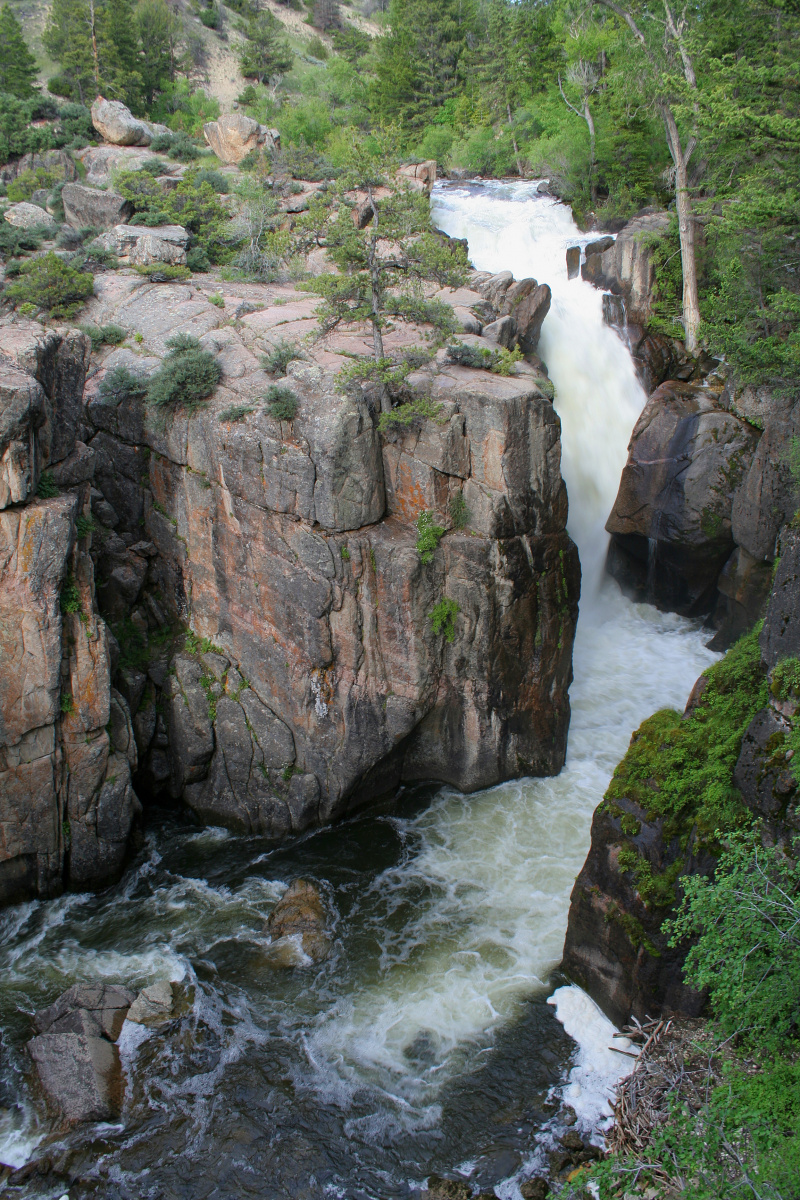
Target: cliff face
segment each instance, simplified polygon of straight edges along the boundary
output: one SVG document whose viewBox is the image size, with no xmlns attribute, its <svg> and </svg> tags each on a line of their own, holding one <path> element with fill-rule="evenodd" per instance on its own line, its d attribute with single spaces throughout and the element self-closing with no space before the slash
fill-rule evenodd
<svg viewBox="0 0 800 1200">
<path fill-rule="evenodd" d="M 53 642 L 49 659 L 31 669 L 47 706 L 4 734 L 10 747 L 42 728 L 62 749 L 37 752 L 66 783 L 44 791 L 27 772 L 15 804 L 35 855 L 45 855 L 48 883 L 19 866 L 28 850 L 7 837 L 6 860 L 26 882 L 5 895 L 48 893 L 65 881 L 103 883 L 116 868 L 108 856 L 93 868 L 75 821 L 100 827 L 106 787 L 125 785 L 131 821 L 125 831 L 120 799 L 114 836 L 125 851 L 136 802 L 116 763 L 123 742 L 140 796 L 181 799 L 201 820 L 279 839 L 342 814 L 405 781 L 438 779 L 468 791 L 521 775 L 555 773 L 563 764 L 569 715 L 568 692 L 579 586 L 578 554 L 565 531 L 568 501 L 560 472 L 560 427 L 538 366 L 522 363 L 510 378 L 450 364 L 443 352 L 408 377 L 409 398 L 425 401 L 431 413 L 381 434 L 366 393 L 338 388 L 334 378 L 348 354 L 367 350 L 362 330 L 345 331 L 299 349 L 284 382 L 297 395 L 298 411 L 290 422 L 271 417 L 263 399 L 272 380 L 259 365 L 259 354 L 282 339 L 297 343 L 316 328 L 315 299 L 290 287 L 220 284 L 153 285 L 130 271 L 100 275 L 86 319 L 99 325 L 115 322 L 130 333 L 126 345 L 106 352 L 58 401 L 73 414 L 74 432 L 59 451 L 62 494 L 48 501 L 27 500 L 38 478 L 31 429 L 46 409 L 30 370 L 18 379 L 17 408 L 34 414 L 9 436 L 6 475 L 10 522 L 48 513 L 50 556 L 35 556 L 48 581 L 27 578 L 10 554 L 2 601 L 16 615 L 21 585 L 47 610 L 39 620 Z M 145 377 L 159 368 L 171 333 L 194 333 L 222 366 L 222 382 L 205 406 L 162 418 L 134 397 L 105 395 L 102 381 L 120 365 Z M 444 533 L 429 562 L 417 551 L 417 518 L 425 511 Z M 385 339 L 392 349 L 420 346 L 425 331 L 400 323 Z M 80 589 L 81 609 L 62 618 L 58 602 L 68 578 Z M 75 713 L 60 713 L 63 663 L 70 664 Z M 53 827 L 47 849 L 30 818 L 34 801 Z M 461 290 L 456 302 L 487 312 L 484 295 Z M 89 362 L 84 338 L 59 332 L 59 345 L 80 345 L 84 371 Z M 95 533 L 79 540 L 75 520 L 91 512 Z M 31 323 L 6 324 L 2 351 Z M 8 632 L 12 654 L 20 655 L 18 628 Z M 67 817 L 76 776 L 86 779 Z M 207 301 L 221 289 L 225 308 Z M 111 669 L 108 641 L 120 659 Z"/>
<path fill-rule="evenodd" d="M 105 624 L 97 612 L 88 536 L 82 536 L 89 511 L 89 484 L 73 480 L 84 380 L 89 358 L 89 339 L 75 332 L 47 330 L 32 322 L 0 322 L 0 444 L 2 477 L 0 523 L 0 902 L 60 893 L 65 881 L 75 887 L 107 883 L 120 867 L 139 809 L 129 775 L 136 756 L 113 751 L 108 729 L 115 718 L 125 720 L 124 702 L 111 688 L 111 657 Z M 76 484 L 58 496 L 55 480 Z"/>
</svg>

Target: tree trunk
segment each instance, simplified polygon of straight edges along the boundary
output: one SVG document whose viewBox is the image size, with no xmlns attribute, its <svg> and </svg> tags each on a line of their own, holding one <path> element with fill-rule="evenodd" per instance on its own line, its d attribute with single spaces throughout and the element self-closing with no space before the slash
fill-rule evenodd
<svg viewBox="0 0 800 1200">
<path fill-rule="evenodd" d="M 368 252 L 368 264 L 370 273 L 373 344 L 376 366 L 380 367 L 384 356 L 384 351 L 381 332 L 381 301 L 380 270 L 377 257 L 378 227 L 378 211 L 370 188 L 368 194 L 373 213 L 373 230 Z M 391 398 L 385 385 L 380 381 L 378 385 L 381 410 L 389 413 L 392 408 Z"/>
<path fill-rule="evenodd" d="M 594 208 L 596 203 L 597 191 L 595 174 L 596 152 L 596 136 L 594 123 L 587 98 L 584 103 L 584 118 L 588 126 L 590 141 L 590 192 L 591 202 Z"/>
<path fill-rule="evenodd" d="M 511 131 L 512 141 L 518 173 L 521 178 L 523 177 L 523 172 L 520 159 L 519 151 L 515 135 L 513 129 L 512 116 L 509 102 L 507 100 L 506 105 L 509 126 Z"/>
<path fill-rule="evenodd" d="M 91 30 L 92 50 L 94 65 L 95 84 L 99 95 L 100 87 L 99 64 L 96 31 L 94 0 L 90 0 L 90 22 Z"/>
<path fill-rule="evenodd" d="M 697 274 L 694 221 L 688 181 L 688 154 L 683 151 L 674 116 L 668 106 L 662 104 L 662 114 L 665 122 L 668 143 L 676 173 L 676 203 L 678 218 L 683 284 L 682 307 L 686 350 L 694 355 L 698 348 L 698 335 L 700 319 Z"/>
</svg>

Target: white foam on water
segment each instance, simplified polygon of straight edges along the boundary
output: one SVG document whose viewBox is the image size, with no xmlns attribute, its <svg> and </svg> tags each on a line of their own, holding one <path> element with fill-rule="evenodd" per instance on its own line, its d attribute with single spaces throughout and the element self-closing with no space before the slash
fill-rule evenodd
<svg viewBox="0 0 800 1200">
<path fill-rule="evenodd" d="M 627 1055 L 638 1055 L 638 1049 L 629 1039 L 613 1036 L 619 1032 L 589 996 L 575 985 L 566 985 L 557 989 L 547 1001 L 555 1007 L 557 1018 L 571 1038 L 577 1043 L 578 1050 L 562 1094 L 564 1102 L 574 1109 L 580 1124 L 586 1127 L 595 1127 L 611 1116 L 617 1085 L 633 1071 L 636 1061 Z"/>
</svg>

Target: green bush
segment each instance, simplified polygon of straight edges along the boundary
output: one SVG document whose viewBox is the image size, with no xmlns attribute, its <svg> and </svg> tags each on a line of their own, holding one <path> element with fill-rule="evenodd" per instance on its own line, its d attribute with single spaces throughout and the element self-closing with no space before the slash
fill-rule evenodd
<svg viewBox="0 0 800 1200">
<path fill-rule="evenodd" d="M 435 551 L 445 531 L 444 527 L 434 524 L 432 512 L 424 511 L 419 514 L 416 522 L 418 533 L 416 548 L 423 563 L 428 563 L 433 559 Z"/>
<path fill-rule="evenodd" d="M 13 226 L 4 220 L 0 219 L 0 258 L 7 260 L 15 257 L 26 251 L 34 251 L 40 248 L 42 241 L 49 231 L 40 226 L 30 229 L 23 229 Z"/>
<path fill-rule="evenodd" d="M 699 990 L 707 987 L 714 1013 L 727 1034 L 744 1031 L 751 1045 L 775 1052 L 800 1030 L 800 865 L 775 847 L 762 847 L 758 833 L 730 836 L 718 861 L 714 879 L 691 875 L 683 879 L 684 894 L 675 919 L 664 923 L 673 946 L 686 939 L 698 938 L 687 956 L 684 971 L 685 979 Z"/>
<path fill-rule="evenodd" d="M 103 345 L 119 345 L 126 339 L 127 331 L 116 323 L 103 326 L 78 326 L 90 338 L 93 352 L 97 350 Z"/>
<path fill-rule="evenodd" d="M 268 352 L 260 357 L 260 363 L 264 370 L 273 375 L 282 377 L 286 375 L 287 367 L 292 361 L 302 359 L 303 355 L 296 345 L 281 338 Z"/>
<path fill-rule="evenodd" d="M 200 157 L 200 149 L 185 132 L 170 132 L 157 135 L 151 142 L 150 147 L 154 153 L 166 153 L 170 158 L 182 161 L 190 161 Z"/>
<path fill-rule="evenodd" d="M 202 349 L 198 340 L 188 334 L 177 334 L 166 343 L 169 351 L 158 372 L 150 379 L 146 394 L 147 402 L 157 408 L 174 411 L 183 408 L 192 411 L 210 395 L 221 379 L 222 370 L 218 361 L 209 351 Z"/>
<path fill-rule="evenodd" d="M 189 249 L 187 253 L 187 266 L 192 273 L 204 273 L 210 270 L 212 265 L 207 253 L 200 246 L 196 246 Z"/>
<path fill-rule="evenodd" d="M 479 347 L 459 342 L 447 346 L 446 355 L 449 362 L 471 368 L 491 370 L 492 366 L 496 360 L 496 352 L 487 347 Z"/>
<path fill-rule="evenodd" d="M 92 534 L 95 528 L 93 520 L 82 515 L 76 519 L 76 534 L 79 539 L 85 538 Z"/>
<path fill-rule="evenodd" d="M 780 661 L 773 669 L 771 674 L 770 689 L 773 696 L 780 700 L 786 700 L 792 697 L 800 696 L 800 658 L 787 658 Z"/>
<path fill-rule="evenodd" d="M 81 612 L 81 603 L 80 594 L 73 576 L 69 574 L 62 588 L 60 596 L 60 608 L 63 615 L 72 614 Z"/>
<path fill-rule="evenodd" d="M 247 416 L 256 410 L 254 405 L 241 404 L 228 407 L 218 414 L 218 419 L 220 423 L 236 423 L 241 421 Z"/>
<path fill-rule="evenodd" d="M 461 608 L 456 601 L 444 597 L 433 609 L 429 617 L 433 632 L 437 636 L 443 632 L 448 643 L 452 643 L 455 635 L 455 619 Z"/>
<path fill-rule="evenodd" d="M 462 492 L 460 491 L 451 497 L 449 504 L 449 511 L 452 524 L 454 529 L 460 530 L 465 528 L 469 521 L 470 513 Z"/>
<path fill-rule="evenodd" d="M 152 263 L 144 265 L 138 265 L 135 270 L 142 275 L 157 283 L 183 281 L 190 277 L 191 271 L 188 266 L 165 263 Z"/>
<path fill-rule="evenodd" d="M 57 319 L 70 317 L 81 308 L 93 291 L 93 276 L 89 273 L 82 273 L 65 263 L 58 255 L 51 251 L 46 254 L 21 264 L 18 279 L 5 287 L 5 295 L 17 308 L 23 304 L 31 304 Z"/>
<path fill-rule="evenodd" d="M 209 303 L 217 307 L 224 309 L 225 307 L 225 301 L 223 295 L 219 293 L 215 293 L 208 296 Z"/>
<path fill-rule="evenodd" d="M 296 394 L 286 386 L 280 385 L 271 385 L 268 389 L 266 394 L 267 410 L 274 419 L 281 421 L 289 421 L 293 420 L 298 410 L 299 404 Z"/>
<path fill-rule="evenodd" d="M 46 499 L 53 498 L 59 495 L 59 489 L 54 480 L 52 470 L 45 470 L 41 473 L 37 489 L 37 496 L 41 499 Z"/>
<path fill-rule="evenodd" d="M 129 400 L 143 397 L 147 390 L 147 381 L 135 374 L 126 365 L 118 365 L 106 373 L 99 385 L 99 392 L 102 397 L 110 400 L 116 405 Z"/>
<path fill-rule="evenodd" d="M 399 405 L 390 410 L 380 414 L 378 426 L 380 432 L 385 433 L 393 428 L 410 425 L 416 417 L 429 418 L 437 421 L 442 408 L 442 404 L 431 401 L 428 397 L 420 397 L 414 400 Z"/>
<path fill-rule="evenodd" d="M 195 184 L 198 188 L 204 184 L 208 184 L 216 194 L 228 194 L 230 181 L 228 176 L 217 170 L 210 168 L 205 168 L 198 171 L 194 178 Z"/>
<path fill-rule="evenodd" d="M 21 172 L 7 185 L 7 194 L 9 201 L 14 202 L 29 201 L 34 191 L 41 189 L 51 189 L 60 180 L 64 178 L 64 167 L 49 169 L 42 167 Z"/>
</svg>

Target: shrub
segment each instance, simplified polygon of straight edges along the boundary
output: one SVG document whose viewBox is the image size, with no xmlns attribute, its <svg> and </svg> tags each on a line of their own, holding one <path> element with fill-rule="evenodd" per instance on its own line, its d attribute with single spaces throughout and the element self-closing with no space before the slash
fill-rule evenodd
<svg viewBox="0 0 800 1200">
<path fill-rule="evenodd" d="M 38 250 L 47 231 L 42 228 L 22 229 L 11 225 L 4 220 L 0 219 L 0 257 L 6 260 L 17 256 L 26 251 Z"/>
<path fill-rule="evenodd" d="M 410 402 L 399 405 L 390 411 L 381 413 L 378 422 L 379 431 L 383 433 L 394 427 L 401 426 L 408 426 L 416 417 L 429 418 L 437 420 L 442 407 L 440 403 L 435 403 L 426 397 L 421 397 Z"/>
<path fill-rule="evenodd" d="M 148 403 L 157 408 L 173 410 L 186 407 L 190 412 L 211 394 L 221 378 L 222 370 L 219 363 L 209 351 L 202 349 L 196 338 L 186 334 L 178 334 L 167 342 L 169 352 L 158 371 L 149 382 L 146 395 Z"/>
<path fill-rule="evenodd" d="M 113 323 L 105 326 L 78 326 L 90 338 L 93 352 L 97 350 L 103 345 L 118 345 L 122 343 L 127 335 L 127 330 Z"/>
<path fill-rule="evenodd" d="M 41 189 L 51 189 L 57 181 L 64 178 L 64 167 L 49 169 L 40 167 L 34 170 L 27 170 L 19 173 L 7 186 L 7 198 L 12 202 L 29 201 L 34 191 Z"/>
<path fill-rule="evenodd" d="M 496 353 L 487 347 L 480 347 L 458 342 L 448 346 L 446 352 L 448 361 L 458 365 L 462 365 L 466 367 L 490 370 L 495 360 Z"/>
<path fill-rule="evenodd" d="M 512 350 L 505 348 L 500 348 L 497 352 L 497 357 L 489 369 L 494 373 L 503 376 L 509 376 L 514 373 L 514 367 L 516 363 L 522 361 L 524 357 L 520 349 L 516 347 Z"/>
<path fill-rule="evenodd" d="M 81 601 L 79 592 L 73 576 L 68 575 L 60 594 L 60 607 L 62 614 L 73 614 L 81 612 Z"/>
<path fill-rule="evenodd" d="M 119 262 L 117 257 L 112 251 L 100 246 L 89 246 L 86 250 L 85 255 L 82 256 L 84 264 L 97 268 L 102 267 L 110 269 L 117 269 Z"/>
<path fill-rule="evenodd" d="M 188 266 L 165 263 L 153 263 L 144 265 L 140 265 L 136 267 L 137 272 L 156 283 L 182 281 L 190 277 L 191 272 Z"/>
<path fill-rule="evenodd" d="M 212 168 L 205 168 L 198 171 L 194 178 L 196 187 L 200 187 L 204 184 L 208 184 L 216 194 L 229 194 L 229 177 L 218 171 Z"/>
<path fill-rule="evenodd" d="M 116 405 L 135 398 L 144 396 L 147 390 L 147 381 L 135 374 L 126 365 L 118 365 L 106 373 L 99 386 L 99 392 L 102 397 L 109 399 Z"/>
<path fill-rule="evenodd" d="M 92 519 L 81 515 L 76 519 L 76 532 L 79 539 L 87 537 L 93 532 L 95 527 Z"/>
<path fill-rule="evenodd" d="M 168 157 L 182 161 L 190 161 L 200 157 L 200 149 L 185 132 L 174 133 L 170 132 L 157 135 L 151 142 L 150 147 L 155 153 L 167 153 Z"/>
<path fill-rule="evenodd" d="M 318 36 L 314 35 L 306 45 L 307 54 L 321 61 L 327 61 L 330 55 L 330 53 L 327 47 Z"/>
<path fill-rule="evenodd" d="M 209 303 L 217 307 L 224 309 L 225 305 L 224 297 L 219 292 L 208 296 Z"/>
<path fill-rule="evenodd" d="M 212 265 L 207 253 L 200 246 L 196 246 L 189 249 L 187 256 L 187 266 L 190 272 L 204 273 L 210 270 Z"/>
<path fill-rule="evenodd" d="M 128 223 L 132 225 L 148 227 L 152 228 L 161 226 L 171 224 L 171 216 L 167 211 L 163 210 L 154 209 L 147 211 L 136 212 Z"/>
<path fill-rule="evenodd" d="M 18 279 L 5 287 L 5 294 L 17 307 L 26 303 L 32 304 L 58 319 L 72 316 L 93 292 L 93 276 L 89 273 L 82 273 L 65 263 L 58 255 L 51 251 L 20 266 Z"/>
<path fill-rule="evenodd" d="M 713 1011 L 728 1034 L 746 1029 L 748 1042 L 772 1052 L 782 1047 L 787 1036 L 798 1032 L 800 1024 L 800 865 L 775 847 L 762 847 L 758 834 L 731 835 L 718 861 L 714 879 L 691 875 L 683 880 L 684 895 L 676 917 L 665 924 L 673 946 L 688 937 L 699 939 L 688 955 L 683 974 L 696 989 L 708 987 Z"/>
<path fill-rule="evenodd" d="M 46 470 L 41 473 L 37 489 L 37 496 L 42 499 L 46 499 L 53 498 L 59 495 L 59 489 L 54 480 L 52 471 Z"/>
<path fill-rule="evenodd" d="M 427 563 L 431 561 L 441 538 L 445 534 L 445 529 L 433 523 L 433 513 L 424 511 L 419 514 L 417 521 L 418 537 L 416 543 L 416 548 L 423 563 Z"/>
<path fill-rule="evenodd" d="M 447 642 L 452 644 L 455 634 L 455 618 L 461 608 L 456 601 L 444 597 L 433 609 L 429 617 L 433 632 L 437 636 L 443 632 Z"/>
<path fill-rule="evenodd" d="M 302 352 L 291 342 L 281 339 L 273 346 L 269 352 L 261 356 L 260 361 L 262 368 L 271 374 L 282 377 L 286 375 L 287 368 L 290 363 L 303 357 Z"/>
<path fill-rule="evenodd" d="M 276 385 L 271 385 L 266 394 L 267 408 L 272 417 L 280 421 L 289 421 L 293 420 L 298 410 L 299 404 L 297 397 L 293 391 L 286 386 Z"/>
<path fill-rule="evenodd" d="M 218 417 L 219 423 L 234 423 L 242 421 L 245 417 L 255 411 L 255 406 L 251 405 L 241 404 L 228 407 L 219 413 Z"/>
<path fill-rule="evenodd" d="M 770 684 L 770 691 L 778 700 L 785 700 L 800 695 L 800 660 L 796 658 L 787 658 L 780 661 L 773 669 Z"/>
<path fill-rule="evenodd" d="M 468 523 L 470 514 L 462 493 L 460 491 L 451 497 L 449 504 L 449 511 L 453 528 L 459 530 L 465 528 Z"/>
</svg>

